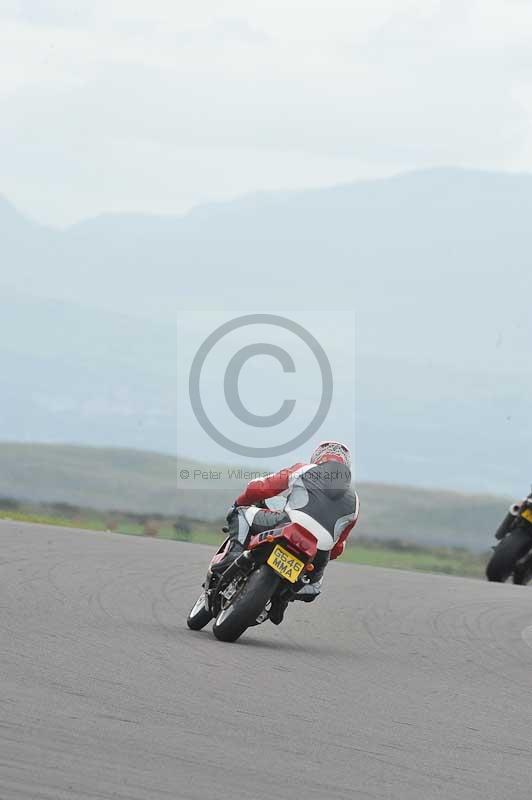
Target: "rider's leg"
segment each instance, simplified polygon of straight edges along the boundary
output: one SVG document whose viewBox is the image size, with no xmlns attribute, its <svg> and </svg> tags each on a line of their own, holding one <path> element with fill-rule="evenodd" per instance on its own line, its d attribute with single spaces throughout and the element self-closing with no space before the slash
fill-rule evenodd
<svg viewBox="0 0 532 800">
<path fill-rule="evenodd" d="M 314 559 L 314 571 L 309 576 L 310 580 L 295 594 L 294 599 L 306 602 L 312 602 L 321 592 L 322 581 L 324 572 L 330 558 L 330 551 L 318 551 Z"/>
<path fill-rule="evenodd" d="M 290 600 L 297 600 L 305 602 L 310 602 L 314 601 L 321 591 L 322 580 L 325 569 L 331 554 L 327 551 L 318 551 L 313 561 L 314 567 L 314 571 L 309 574 L 309 582 L 307 583 L 293 595 L 280 598 L 273 604 L 269 614 L 269 618 L 274 624 L 279 625 L 282 621 Z"/>
<path fill-rule="evenodd" d="M 229 537 L 231 541 L 229 550 L 224 558 L 215 567 L 217 572 L 224 571 L 244 550 L 249 536 L 268 530 L 289 522 L 289 518 L 284 512 L 258 508 L 257 506 L 236 507 L 227 517 Z"/>
<path fill-rule="evenodd" d="M 254 535 L 260 533 L 285 525 L 290 522 L 289 516 L 283 511 L 277 511 L 266 509 L 257 508 L 253 516 L 253 519 L 250 528 L 250 534 Z M 248 509 L 256 508 L 252 506 Z"/>
</svg>

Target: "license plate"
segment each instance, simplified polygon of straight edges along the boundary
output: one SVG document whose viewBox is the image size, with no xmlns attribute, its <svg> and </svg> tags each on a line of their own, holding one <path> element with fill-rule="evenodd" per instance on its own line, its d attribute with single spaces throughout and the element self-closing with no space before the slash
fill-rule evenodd
<svg viewBox="0 0 532 800">
<path fill-rule="evenodd" d="M 532 523 L 532 509 L 528 508 L 525 508 L 521 513 L 522 518 L 526 519 L 528 522 Z"/>
<path fill-rule="evenodd" d="M 294 556 L 288 551 L 280 545 L 276 545 L 269 557 L 267 563 L 279 574 L 284 578 L 293 583 L 298 580 L 304 567 L 304 562 Z"/>
</svg>

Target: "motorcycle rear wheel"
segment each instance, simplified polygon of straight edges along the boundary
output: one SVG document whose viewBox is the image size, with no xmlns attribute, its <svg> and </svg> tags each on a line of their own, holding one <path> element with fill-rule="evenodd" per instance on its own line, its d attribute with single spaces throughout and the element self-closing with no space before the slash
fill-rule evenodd
<svg viewBox="0 0 532 800">
<path fill-rule="evenodd" d="M 518 561 L 525 556 L 532 547 L 532 537 L 529 532 L 521 528 L 517 528 L 505 537 L 496 548 L 486 568 L 486 576 L 489 582 L 505 582 L 510 576 L 514 570 Z"/>
<path fill-rule="evenodd" d="M 242 635 L 247 628 L 254 624 L 279 585 L 281 579 L 267 564 L 263 565 L 253 572 L 241 589 L 231 601 L 218 615 L 213 626 L 214 635 L 221 641 L 228 642 L 234 642 Z"/>
</svg>

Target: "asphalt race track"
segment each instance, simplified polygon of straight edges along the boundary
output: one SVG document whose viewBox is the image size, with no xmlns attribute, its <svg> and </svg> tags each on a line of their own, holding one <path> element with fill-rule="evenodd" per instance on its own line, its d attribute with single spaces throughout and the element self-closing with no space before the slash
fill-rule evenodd
<svg viewBox="0 0 532 800">
<path fill-rule="evenodd" d="M 210 551 L 206 547 L 126 536 L 2 522 L 0 526 L 0 799 L 108 800 L 264 800 L 296 798 L 315 800 L 373 798 L 420 800 L 467 798 L 527 800 L 532 796 L 532 653 L 526 628 L 532 625 L 532 590 L 523 587 L 338 564 L 330 565 L 325 594 L 313 605 L 294 605 L 280 629 L 267 622 L 232 645 L 216 642 L 209 629 L 195 634 L 185 627 L 186 614 L 196 597 Z"/>
</svg>

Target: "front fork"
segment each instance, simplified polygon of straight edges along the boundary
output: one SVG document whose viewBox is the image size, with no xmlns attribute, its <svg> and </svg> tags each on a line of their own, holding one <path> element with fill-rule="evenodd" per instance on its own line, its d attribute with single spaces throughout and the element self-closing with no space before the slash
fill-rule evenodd
<svg viewBox="0 0 532 800">
<path fill-rule="evenodd" d="M 506 535 L 510 532 L 519 516 L 522 506 L 521 504 L 513 504 L 499 526 L 495 534 L 495 538 L 499 541 L 505 538 Z"/>
</svg>

